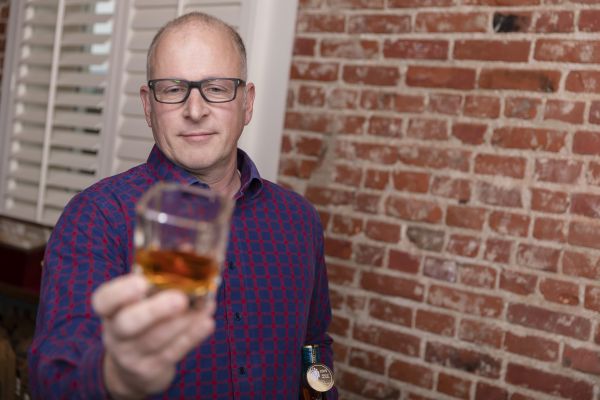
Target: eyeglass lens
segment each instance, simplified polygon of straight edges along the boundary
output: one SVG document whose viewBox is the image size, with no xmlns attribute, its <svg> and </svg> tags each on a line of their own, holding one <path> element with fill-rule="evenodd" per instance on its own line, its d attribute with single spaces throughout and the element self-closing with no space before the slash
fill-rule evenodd
<svg viewBox="0 0 600 400">
<path fill-rule="evenodd" d="M 204 99 L 210 102 L 225 102 L 233 100 L 235 97 L 237 86 L 237 80 L 231 79 L 215 79 L 205 80 L 198 82 L 193 82 L 182 80 L 163 79 L 154 81 L 153 89 L 157 100 L 161 102 L 174 103 L 182 102 L 186 99 L 191 88 L 195 87 L 199 88 Z"/>
</svg>

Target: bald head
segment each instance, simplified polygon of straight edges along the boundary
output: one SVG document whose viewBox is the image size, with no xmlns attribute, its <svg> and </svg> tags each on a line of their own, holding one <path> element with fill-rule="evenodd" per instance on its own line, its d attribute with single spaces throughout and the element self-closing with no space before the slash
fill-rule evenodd
<svg viewBox="0 0 600 400">
<path fill-rule="evenodd" d="M 244 43 L 241 37 L 235 29 L 221 20 L 217 18 L 207 14 L 199 12 L 191 12 L 180 16 L 170 21 L 162 27 L 159 30 L 154 37 L 148 50 L 147 57 L 147 80 L 155 78 L 153 75 L 153 68 L 155 60 L 157 47 L 162 37 L 169 32 L 184 28 L 190 27 L 207 28 L 222 32 L 229 37 L 237 50 L 240 60 L 240 64 L 241 78 L 245 80 L 247 73 L 246 51 Z"/>
</svg>

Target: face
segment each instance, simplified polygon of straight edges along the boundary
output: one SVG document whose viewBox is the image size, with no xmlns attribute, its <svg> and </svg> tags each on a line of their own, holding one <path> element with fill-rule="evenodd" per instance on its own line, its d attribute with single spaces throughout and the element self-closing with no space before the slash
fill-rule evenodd
<svg viewBox="0 0 600 400">
<path fill-rule="evenodd" d="M 193 89 L 185 103 L 175 104 L 164 104 L 156 101 L 147 85 L 141 87 L 140 94 L 147 123 L 151 127 L 155 141 L 164 154 L 175 163 L 202 178 L 212 178 L 224 175 L 228 170 L 236 167 L 236 155 L 237 143 L 244 127 L 251 121 L 254 97 L 254 84 L 248 83 L 237 88 L 237 95 L 233 101 L 225 103 L 209 103 L 204 100 L 197 89 Z M 227 33 L 217 29 L 189 24 L 164 33 L 155 50 L 151 79 L 176 78 L 195 81 L 213 77 L 246 79 L 242 74 L 239 53 Z"/>
</svg>

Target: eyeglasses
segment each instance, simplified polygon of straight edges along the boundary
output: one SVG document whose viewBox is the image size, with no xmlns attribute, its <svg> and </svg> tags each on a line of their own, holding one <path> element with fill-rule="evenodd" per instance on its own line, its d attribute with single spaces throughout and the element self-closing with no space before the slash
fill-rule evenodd
<svg viewBox="0 0 600 400">
<path fill-rule="evenodd" d="M 229 102 L 235 99 L 238 87 L 246 83 L 244 80 L 235 78 L 213 78 L 197 81 L 191 81 L 179 79 L 156 79 L 148 81 L 148 85 L 154 95 L 155 100 L 161 103 L 174 104 L 185 102 L 189 96 L 192 88 L 198 88 L 200 93 L 204 100 L 210 103 L 222 103 Z"/>
</svg>

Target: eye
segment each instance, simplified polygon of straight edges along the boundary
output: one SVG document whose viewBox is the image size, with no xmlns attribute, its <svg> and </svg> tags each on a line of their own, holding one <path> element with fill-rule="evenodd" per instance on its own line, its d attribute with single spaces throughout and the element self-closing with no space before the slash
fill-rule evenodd
<svg viewBox="0 0 600 400">
<path fill-rule="evenodd" d="M 169 85 L 161 88 L 160 90 L 162 93 L 171 95 L 176 94 L 185 93 L 187 90 L 185 85 L 177 84 L 173 84 L 175 85 Z"/>
<path fill-rule="evenodd" d="M 223 85 L 212 83 L 213 84 L 209 84 L 204 87 L 204 91 L 205 93 L 214 94 L 221 94 L 229 92 L 230 90 L 229 88 Z"/>
</svg>

